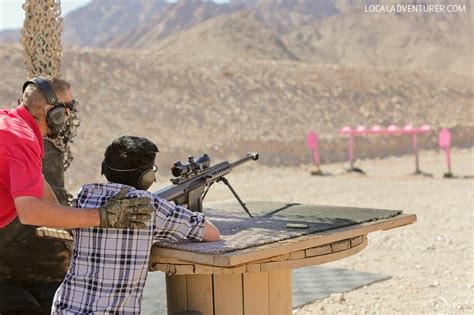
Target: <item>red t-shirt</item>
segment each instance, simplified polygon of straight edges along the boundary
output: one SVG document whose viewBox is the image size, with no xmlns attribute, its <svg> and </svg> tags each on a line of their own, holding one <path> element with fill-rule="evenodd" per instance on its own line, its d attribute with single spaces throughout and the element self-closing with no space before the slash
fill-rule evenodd
<svg viewBox="0 0 474 315">
<path fill-rule="evenodd" d="M 42 173 L 42 161 L 44 154 L 43 139 L 39 128 L 36 122 L 25 106 L 21 105 L 16 108 L 11 110 L 5 109 L 0 111 L 0 228 L 4 227 L 12 221 L 17 215 L 14 203 L 14 198 L 21 196 L 30 196 L 39 198 L 43 197 L 44 180 Z"/>
</svg>

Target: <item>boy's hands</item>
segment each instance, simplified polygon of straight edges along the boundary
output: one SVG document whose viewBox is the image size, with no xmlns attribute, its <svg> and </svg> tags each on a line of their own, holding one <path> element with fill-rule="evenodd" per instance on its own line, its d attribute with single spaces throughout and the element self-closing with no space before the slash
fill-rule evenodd
<svg viewBox="0 0 474 315">
<path fill-rule="evenodd" d="M 135 228 L 142 229 L 146 227 L 145 223 L 151 219 L 151 214 L 154 210 L 150 205 L 151 200 L 147 197 L 136 198 L 132 199 L 123 199 L 127 196 L 129 189 L 124 187 L 121 191 L 111 198 L 99 208 L 100 220 L 100 227 L 105 228 Z"/>
</svg>

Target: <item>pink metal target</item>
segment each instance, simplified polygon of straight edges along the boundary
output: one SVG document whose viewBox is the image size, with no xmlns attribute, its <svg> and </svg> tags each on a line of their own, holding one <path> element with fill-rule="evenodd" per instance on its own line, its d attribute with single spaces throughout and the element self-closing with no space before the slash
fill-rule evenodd
<svg viewBox="0 0 474 315">
<path fill-rule="evenodd" d="M 452 176 L 451 167 L 450 149 L 451 143 L 451 134 L 449 130 L 445 128 L 444 128 L 440 130 L 438 137 L 438 143 L 439 145 L 445 152 L 447 163 L 448 169 L 448 173 L 444 175 L 447 177 Z"/>
<path fill-rule="evenodd" d="M 424 125 L 420 127 L 416 128 L 409 124 L 402 128 L 395 125 L 389 125 L 386 129 L 378 125 L 373 126 L 371 129 L 366 129 L 365 126 L 358 126 L 357 128 L 353 129 L 349 126 L 344 127 L 338 131 L 338 134 L 345 135 L 349 135 L 348 142 L 348 154 L 349 158 L 350 168 L 352 171 L 354 168 L 354 157 L 354 136 L 377 135 L 412 135 L 412 144 L 413 150 L 415 157 L 415 161 L 416 165 L 415 174 L 421 174 L 419 166 L 419 161 L 417 141 L 417 135 L 427 133 L 430 129 L 430 125 Z"/>
<path fill-rule="evenodd" d="M 307 146 L 312 150 L 312 154 L 314 166 L 315 164 L 319 170 L 320 166 L 320 163 L 318 147 L 318 141 L 317 134 L 312 130 L 311 129 L 307 137 Z"/>
</svg>

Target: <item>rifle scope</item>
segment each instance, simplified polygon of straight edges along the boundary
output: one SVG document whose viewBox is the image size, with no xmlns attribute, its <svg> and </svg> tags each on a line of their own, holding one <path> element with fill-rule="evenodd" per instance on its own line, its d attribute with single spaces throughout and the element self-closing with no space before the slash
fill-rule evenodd
<svg viewBox="0 0 474 315">
<path fill-rule="evenodd" d="M 173 177 L 185 177 L 189 175 L 206 169 L 210 167 L 211 162 L 210 158 L 206 153 L 195 160 L 193 155 L 188 157 L 188 164 L 183 164 L 179 161 L 175 162 L 171 170 Z"/>
</svg>

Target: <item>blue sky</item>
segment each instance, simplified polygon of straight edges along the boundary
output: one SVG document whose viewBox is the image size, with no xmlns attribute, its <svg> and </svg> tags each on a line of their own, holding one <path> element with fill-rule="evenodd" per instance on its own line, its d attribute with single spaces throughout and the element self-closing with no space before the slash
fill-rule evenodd
<svg viewBox="0 0 474 315">
<path fill-rule="evenodd" d="M 24 18 L 24 12 L 22 8 L 22 4 L 24 3 L 24 0 L 0 0 L 0 9 L 1 13 L 0 18 L 0 30 L 7 29 L 18 28 L 22 27 Z M 62 0 L 61 3 L 62 12 L 62 16 L 64 16 L 70 12 L 93 1 L 91 0 Z"/>
<path fill-rule="evenodd" d="M 21 28 L 23 24 L 24 16 L 24 12 L 22 8 L 22 4 L 24 3 L 24 0 L 0 0 L 0 30 L 17 28 Z M 91 2 L 93 0 L 61 0 L 62 16 L 64 17 L 70 12 Z M 228 0 L 215 0 L 213 1 L 218 3 L 222 2 L 228 2 Z"/>
</svg>

